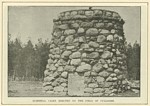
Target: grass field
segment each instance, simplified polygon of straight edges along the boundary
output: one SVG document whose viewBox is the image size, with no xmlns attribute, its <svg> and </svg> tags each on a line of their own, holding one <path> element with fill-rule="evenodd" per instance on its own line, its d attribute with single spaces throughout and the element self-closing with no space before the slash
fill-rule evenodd
<svg viewBox="0 0 150 106">
<path fill-rule="evenodd" d="M 58 95 L 52 95 L 42 92 L 42 82 L 38 81 L 10 81 L 8 85 L 8 96 L 11 97 L 45 97 L 50 96 L 48 97 L 53 96 L 60 96 Z M 135 92 L 130 91 L 126 91 L 126 92 L 118 94 L 117 96 L 128 97 L 137 97 L 140 95 L 138 94 L 133 93 Z"/>
</svg>

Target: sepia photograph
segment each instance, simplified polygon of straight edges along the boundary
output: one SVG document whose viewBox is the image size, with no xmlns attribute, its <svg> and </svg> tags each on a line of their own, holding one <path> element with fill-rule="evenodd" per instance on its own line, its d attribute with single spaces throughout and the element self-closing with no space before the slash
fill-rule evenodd
<svg viewBox="0 0 150 106">
<path fill-rule="evenodd" d="M 140 25 L 140 7 L 69 7 L 28 7 L 10 6 L 8 9 L 8 25 L 9 29 L 8 54 L 8 96 L 12 97 L 17 96 L 96 96 L 100 97 L 107 96 L 140 96 Z"/>
<path fill-rule="evenodd" d="M 4 97 L 5 97 L 12 101 L 14 105 L 17 97 L 20 104 L 19 99 L 27 98 L 30 102 L 28 103 L 53 103 L 56 99 L 55 103 L 71 103 L 75 104 L 77 103 L 81 104 L 85 103 L 90 104 L 94 103 L 98 104 L 103 103 L 128 103 L 128 99 L 130 99 L 129 103 L 146 103 L 147 97 L 147 61 L 147 41 L 146 12 L 146 8 L 142 4 L 130 5 L 109 4 L 101 5 L 91 3 L 84 5 L 83 3 L 79 4 L 63 4 L 56 5 L 51 3 L 47 4 L 35 5 L 36 3 L 31 4 L 25 3 L 20 5 L 21 4 L 7 5 L 4 9 L 6 12 L 5 24 L 5 42 L 3 42 L 6 48 L 4 53 L 4 61 L 8 64 L 4 65 L 3 76 L 2 81 L 4 78 L 3 85 Z M 140 102 L 141 98 L 144 102 Z"/>
</svg>

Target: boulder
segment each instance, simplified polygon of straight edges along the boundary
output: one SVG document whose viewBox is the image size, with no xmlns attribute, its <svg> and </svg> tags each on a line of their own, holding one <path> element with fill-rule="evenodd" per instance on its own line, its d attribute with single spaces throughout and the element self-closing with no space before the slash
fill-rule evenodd
<svg viewBox="0 0 150 106">
<path fill-rule="evenodd" d="M 77 11 L 72 11 L 71 14 L 72 16 L 77 15 Z"/>
<path fill-rule="evenodd" d="M 93 11 L 85 11 L 85 15 L 88 16 L 93 16 L 94 12 L 93 14 Z"/>
<path fill-rule="evenodd" d="M 67 82 L 67 79 L 63 78 L 59 78 L 59 81 L 60 83 Z"/>
<path fill-rule="evenodd" d="M 94 15 L 99 16 L 100 16 L 104 13 L 100 10 L 94 10 Z"/>
<path fill-rule="evenodd" d="M 73 39 L 73 35 L 70 35 L 66 37 L 65 40 L 66 45 L 67 44 L 72 43 L 74 38 Z"/>
<path fill-rule="evenodd" d="M 117 31 L 114 29 L 112 29 L 111 32 L 113 34 Z"/>
<path fill-rule="evenodd" d="M 123 39 L 123 37 L 121 36 L 119 36 L 119 41 L 122 41 Z"/>
<path fill-rule="evenodd" d="M 106 39 L 107 38 L 103 35 L 99 35 L 97 38 L 97 42 L 104 42 Z"/>
<path fill-rule="evenodd" d="M 109 58 L 113 57 L 112 56 L 111 52 L 107 51 L 103 51 L 105 52 L 100 56 L 105 59 Z"/>
<path fill-rule="evenodd" d="M 89 46 L 96 48 L 100 47 L 99 46 L 99 44 L 95 42 L 91 41 L 89 42 Z"/>
<path fill-rule="evenodd" d="M 86 35 L 91 36 L 99 35 L 98 34 L 98 30 L 95 28 L 90 28 L 86 31 Z"/>
<path fill-rule="evenodd" d="M 107 41 L 113 41 L 113 35 L 108 35 L 107 37 Z"/>
<path fill-rule="evenodd" d="M 79 52 L 75 52 L 71 54 L 70 57 L 72 59 L 80 58 L 81 57 L 81 53 Z"/>
<path fill-rule="evenodd" d="M 116 77 L 117 76 L 116 73 L 112 73 L 111 72 L 110 77 Z"/>
<path fill-rule="evenodd" d="M 103 29 L 101 30 L 100 31 L 101 34 L 106 34 L 110 33 L 109 30 Z"/>
<path fill-rule="evenodd" d="M 53 62 L 53 60 L 52 59 L 48 59 L 48 64 L 52 64 Z"/>
<path fill-rule="evenodd" d="M 86 58 L 87 56 L 86 52 L 85 54 L 84 52 L 82 55 L 82 58 Z"/>
<path fill-rule="evenodd" d="M 89 49 L 84 49 L 84 51 L 89 52 L 93 52 L 94 50 L 94 48 L 87 48 Z"/>
<path fill-rule="evenodd" d="M 108 82 L 114 81 L 113 80 L 113 78 L 112 77 L 109 77 L 105 80 Z"/>
<path fill-rule="evenodd" d="M 78 13 L 80 15 L 84 15 L 85 13 L 85 11 L 83 10 L 79 10 Z"/>
<path fill-rule="evenodd" d="M 79 37 L 79 42 L 81 43 L 85 42 L 85 38 L 83 37 Z"/>
<path fill-rule="evenodd" d="M 94 25 L 98 28 L 103 28 L 104 27 L 104 23 L 96 23 L 96 25 Z"/>
<path fill-rule="evenodd" d="M 119 78 L 115 77 L 114 76 L 113 81 L 117 81 L 118 79 Z"/>
<path fill-rule="evenodd" d="M 45 70 L 44 72 L 44 76 L 49 76 L 50 74 L 49 70 Z"/>
<path fill-rule="evenodd" d="M 96 63 L 93 67 L 93 71 L 100 72 L 102 69 L 103 68 L 101 63 Z"/>
<path fill-rule="evenodd" d="M 119 14 L 114 12 L 113 14 L 113 18 L 118 19 L 120 18 Z"/>
<path fill-rule="evenodd" d="M 59 85 L 59 84 L 58 80 L 56 80 L 52 82 L 52 86 L 54 87 Z"/>
<path fill-rule="evenodd" d="M 72 18 L 75 19 L 85 19 L 87 17 L 84 15 L 76 15 Z"/>
<path fill-rule="evenodd" d="M 118 34 L 114 34 L 114 39 L 118 38 L 120 36 Z"/>
<path fill-rule="evenodd" d="M 113 85 L 113 82 L 105 82 L 104 87 L 107 88 L 108 88 Z"/>
<path fill-rule="evenodd" d="M 53 95 L 54 91 L 48 91 L 45 93 Z"/>
<path fill-rule="evenodd" d="M 62 58 L 70 56 L 70 54 L 73 52 L 69 51 L 64 51 L 62 54 L 61 58 L 62 56 Z"/>
<path fill-rule="evenodd" d="M 78 66 L 76 65 L 80 65 L 81 61 L 81 59 L 72 59 L 71 61 L 71 65 Z"/>
<path fill-rule="evenodd" d="M 85 88 L 84 91 L 86 93 L 92 93 L 93 92 L 93 88 Z"/>
<path fill-rule="evenodd" d="M 77 32 L 73 29 L 68 29 L 64 31 L 64 35 L 72 35 L 76 33 Z"/>
<path fill-rule="evenodd" d="M 118 80 L 122 80 L 124 78 L 123 75 L 119 75 L 117 76 Z"/>
<path fill-rule="evenodd" d="M 108 29 L 112 29 L 113 27 L 113 23 L 108 23 L 104 25 L 106 26 L 105 27 Z"/>
<path fill-rule="evenodd" d="M 56 37 L 59 38 L 62 36 L 63 36 L 63 35 L 62 31 L 56 31 L 52 34 Z"/>
<path fill-rule="evenodd" d="M 107 62 L 103 59 L 101 59 L 98 61 L 102 64 L 105 64 Z"/>
<path fill-rule="evenodd" d="M 116 74 L 120 74 L 120 70 L 119 69 L 115 69 L 114 71 Z"/>
<path fill-rule="evenodd" d="M 131 89 L 133 92 L 137 94 L 140 93 L 140 90 L 136 89 Z"/>
<path fill-rule="evenodd" d="M 119 57 L 120 53 L 120 52 L 117 48 L 116 52 L 116 56 L 117 54 Z"/>
<path fill-rule="evenodd" d="M 95 82 L 95 80 L 91 77 L 84 77 L 84 81 L 86 84 L 89 83 Z"/>
<path fill-rule="evenodd" d="M 103 66 L 106 70 L 108 68 L 108 64 L 104 64 Z"/>
<path fill-rule="evenodd" d="M 75 29 L 79 28 L 79 24 L 77 23 L 73 23 L 72 25 L 71 23 L 71 28 L 75 28 Z"/>
<path fill-rule="evenodd" d="M 54 80 L 55 79 L 52 75 L 51 77 L 49 76 L 44 78 L 44 82 L 50 82 Z"/>
<path fill-rule="evenodd" d="M 58 62 L 58 63 L 60 66 L 67 65 L 67 63 L 64 59 L 60 59 Z"/>
<path fill-rule="evenodd" d="M 107 71 L 103 71 L 99 73 L 99 76 L 106 78 L 107 77 L 110 75 Z"/>
<path fill-rule="evenodd" d="M 63 67 L 61 66 L 59 67 L 58 67 L 57 71 L 60 72 L 64 71 L 63 70 Z"/>
<path fill-rule="evenodd" d="M 105 94 L 107 97 L 110 93 L 111 95 L 112 90 L 108 88 L 105 88 Z"/>
<path fill-rule="evenodd" d="M 107 71 L 109 72 L 113 72 L 113 68 L 108 68 Z"/>
<path fill-rule="evenodd" d="M 59 54 L 60 53 L 60 49 L 58 47 L 53 49 L 52 49 L 49 51 L 53 54 Z"/>
<path fill-rule="evenodd" d="M 63 25 L 59 25 L 58 28 L 64 30 L 69 29 L 68 24 L 61 24 Z"/>
<path fill-rule="evenodd" d="M 55 44 L 51 44 L 50 46 L 50 50 L 51 49 L 55 47 Z"/>
<path fill-rule="evenodd" d="M 99 93 L 97 92 L 101 93 L 104 92 L 104 89 L 102 88 L 96 88 L 95 87 L 94 92 Z"/>
<path fill-rule="evenodd" d="M 100 49 L 104 49 L 105 47 L 106 46 L 101 44 L 99 47 Z"/>
<path fill-rule="evenodd" d="M 91 59 L 95 59 L 99 57 L 99 53 L 97 52 L 93 52 L 89 54 L 87 54 L 87 57 Z"/>
<path fill-rule="evenodd" d="M 97 76 L 96 79 L 98 83 L 103 83 L 105 80 L 103 77 Z"/>
<path fill-rule="evenodd" d="M 88 87 L 93 88 L 97 88 L 98 86 L 98 84 L 96 83 L 90 83 L 89 82 Z"/>
<path fill-rule="evenodd" d="M 68 72 L 72 72 L 76 69 L 75 68 L 74 66 L 68 66 L 68 65 L 64 67 L 64 70 Z"/>
<path fill-rule="evenodd" d="M 49 67 L 50 70 L 55 71 L 57 68 L 53 65 L 55 64 L 51 64 Z"/>
<path fill-rule="evenodd" d="M 86 49 L 90 48 L 89 47 L 89 45 L 87 44 L 83 44 L 82 43 L 81 48 Z"/>
<path fill-rule="evenodd" d="M 56 70 L 56 72 L 54 72 L 53 77 L 55 78 L 59 76 L 59 74 Z"/>
<path fill-rule="evenodd" d="M 68 72 L 64 72 L 60 75 L 64 78 L 67 78 L 68 74 Z"/>
<path fill-rule="evenodd" d="M 66 87 L 67 87 L 67 83 L 61 83 L 61 86 Z"/>
<path fill-rule="evenodd" d="M 59 59 L 60 57 L 60 55 L 56 55 L 58 54 L 54 55 L 55 60 L 56 59 Z"/>
<path fill-rule="evenodd" d="M 71 18 L 71 16 L 70 12 L 65 12 L 65 18 L 67 19 Z"/>
<path fill-rule="evenodd" d="M 54 91 L 59 92 L 63 92 L 64 88 L 65 87 L 59 86 L 55 87 L 54 86 Z"/>
<path fill-rule="evenodd" d="M 85 78 L 86 77 L 90 76 L 90 71 L 86 72 L 84 74 Z"/>
<path fill-rule="evenodd" d="M 91 76 L 97 76 L 99 74 L 93 71 L 91 71 Z"/>
<path fill-rule="evenodd" d="M 78 67 L 77 67 L 76 71 L 79 72 L 84 72 L 92 70 L 91 69 L 91 65 L 87 64 L 83 64 L 85 65 L 82 65 Z"/>
<path fill-rule="evenodd" d="M 89 28 L 93 27 L 93 22 L 82 22 L 81 25 L 81 27 L 85 28 Z"/>
<path fill-rule="evenodd" d="M 66 49 L 68 50 L 72 50 L 76 47 L 74 46 L 66 46 Z"/>
<path fill-rule="evenodd" d="M 43 87 L 47 86 L 51 86 L 52 82 L 44 82 L 43 85 Z"/>
<path fill-rule="evenodd" d="M 85 30 L 83 29 L 85 28 L 79 28 L 77 31 L 78 34 L 83 34 Z"/>
</svg>

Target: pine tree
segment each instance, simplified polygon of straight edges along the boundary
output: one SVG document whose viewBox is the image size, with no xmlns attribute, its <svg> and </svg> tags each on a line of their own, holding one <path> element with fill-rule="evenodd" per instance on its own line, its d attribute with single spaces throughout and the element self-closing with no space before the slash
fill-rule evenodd
<svg viewBox="0 0 150 106">
<path fill-rule="evenodd" d="M 21 60 L 22 62 L 21 57 L 21 52 L 22 48 L 21 45 L 21 41 L 17 38 L 16 37 L 14 44 L 13 51 L 14 55 L 13 64 L 14 73 L 13 74 L 14 77 L 13 77 L 15 81 L 16 77 L 20 77 L 22 68 Z"/>
<path fill-rule="evenodd" d="M 39 65 L 40 63 L 40 68 L 39 66 L 40 69 L 38 73 L 39 74 L 38 77 L 42 79 L 43 79 L 44 75 L 44 70 L 46 69 L 47 61 L 49 57 L 48 58 L 49 50 L 49 44 L 47 40 L 46 39 L 44 43 L 43 44 L 42 39 L 38 39 L 38 43 L 35 47 L 38 55 L 38 58 L 40 62 Z"/>
<path fill-rule="evenodd" d="M 13 67 L 14 63 L 13 65 L 14 55 L 14 50 L 13 52 L 14 43 L 11 39 L 11 35 L 9 33 L 8 40 L 8 76 L 11 78 L 13 75 L 14 71 Z"/>
<path fill-rule="evenodd" d="M 34 77 L 34 69 L 35 71 L 34 66 L 34 53 L 35 55 L 34 51 L 35 53 L 32 42 L 31 41 L 30 39 L 27 43 L 27 44 L 24 48 L 24 53 L 23 54 L 25 58 L 24 69 L 25 67 L 25 76 L 26 80 L 30 80 L 31 77 Z"/>
<path fill-rule="evenodd" d="M 127 65 L 128 71 L 129 79 L 135 80 L 139 80 L 140 78 L 140 46 L 137 42 L 137 40 L 133 45 L 133 46 L 130 44 L 128 44 L 127 51 Z"/>
</svg>

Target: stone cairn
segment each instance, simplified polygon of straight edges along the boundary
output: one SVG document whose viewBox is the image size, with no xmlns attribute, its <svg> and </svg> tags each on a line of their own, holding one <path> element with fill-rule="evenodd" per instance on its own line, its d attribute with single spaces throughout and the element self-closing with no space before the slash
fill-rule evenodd
<svg viewBox="0 0 150 106">
<path fill-rule="evenodd" d="M 125 39 L 123 31 L 123 26 L 124 22 L 121 18 L 119 14 L 113 11 L 104 10 L 98 9 L 85 9 L 83 10 L 73 10 L 60 13 L 59 18 L 53 20 L 54 24 L 51 43 L 50 48 L 50 52 L 48 62 L 46 69 L 44 73 L 45 76 L 43 86 L 43 90 L 48 93 L 55 94 L 66 96 L 70 96 L 68 93 L 68 74 L 71 73 L 77 74 L 84 77 L 84 96 L 113 96 L 118 93 L 126 90 L 129 88 L 127 78 L 126 80 L 127 74 L 127 70 L 125 50 Z"/>
</svg>

